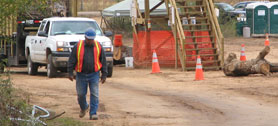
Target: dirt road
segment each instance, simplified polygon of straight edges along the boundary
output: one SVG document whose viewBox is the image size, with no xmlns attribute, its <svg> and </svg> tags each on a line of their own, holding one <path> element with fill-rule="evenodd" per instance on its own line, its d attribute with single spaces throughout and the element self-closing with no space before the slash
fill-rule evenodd
<svg viewBox="0 0 278 126">
<path fill-rule="evenodd" d="M 246 77 L 226 77 L 222 71 L 207 71 L 204 73 L 205 81 L 194 81 L 195 72 L 182 72 L 178 70 L 170 69 L 162 69 L 162 73 L 158 74 L 150 74 L 150 69 L 128 69 L 118 66 L 114 68 L 114 74 L 112 78 L 108 78 L 107 82 L 100 86 L 100 105 L 99 112 L 100 120 L 93 122 L 95 125 L 112 126 L 181 126 L 278 126 L 278 84 L 278 73 L 268 77 L 261 75 L 253 75 Z M 28 76 L 25 68 L 11 68 L 13 81 L 14 85 L 31 94 L 31 104 L 35 104 L 57 111 L 66 110 L 65 116 L 88 122 L 92 122 L 88 120 L 88 115 L 81 119 L 78 118 L 79 110 L 75 88 L 75 82 L 71 82 L 66 77 L 65 73 L 56 78 L 50 79 L 46 77 L 45 69 L 40 69 L 38 76 Z M 240 49 L 240 43 L 244 42 L 246 45 L 246 51 L 247 59 L 254 58 L 263 47 L 263 39 L 226 39 L 225 56 L 230 52 L 234 52 L 239 55 Z M 271 53 L 265 58 L 272 62 L 278 62 L 278 43 L 272 43 Z M 271 39 L 273 42 L 277 39 Z"/>
</svg>

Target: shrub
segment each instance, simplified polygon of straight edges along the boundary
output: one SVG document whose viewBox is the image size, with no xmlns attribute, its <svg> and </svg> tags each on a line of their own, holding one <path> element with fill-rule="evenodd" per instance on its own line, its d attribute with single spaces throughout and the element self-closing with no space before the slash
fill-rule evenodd
<svg viewBox="0 0 278 126">
<path fill-rule="evenodd" d="M 28 97 L 24 99 L 19 91 L 18 91 L 12 87 L 11 77 L 10 76 L 9 72 L 4 72 L 6 73 L 0 74 L 0 124 L 1 126 L 18 125 L 23 126 L 27 125 L 27 123 L 22 121 L 12 121 L 11 122 L 10 117 L 18 118 L 19 117 L 24 119 L 26 115 L 22 115 L 19 111 L 21 111 L 24 113 L 25 113 L 29 110 L 28 107 L 27 100 L 28 102 Z"/>
<path fill-rule="evenodd" d="M 236 17 L 232 17 L 230 14 L 223 12 L 225 11 L 220 11 L 220 16 L 219 14 L 218 20 L 220 27 L 224 37 L 235 37 L 236 35 L 236 26 L 237 20 L 236 22 Z"/>
<path fill-rule="evenodd" d="M 233 19 L 231 20 L 230 20 L 224 24 L 220 24 L 220 27 L 224 37 L 235 37 L 236 35 L 236 25 L 237 21 Z"/>
</svg>

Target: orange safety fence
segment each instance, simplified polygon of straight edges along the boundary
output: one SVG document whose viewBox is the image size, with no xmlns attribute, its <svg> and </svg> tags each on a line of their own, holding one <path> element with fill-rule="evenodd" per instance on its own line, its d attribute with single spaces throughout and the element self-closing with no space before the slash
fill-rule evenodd
<svg viewBox="0 0 278 126">
<path fill-rule="evenodd" d="M 134 33 L 133 38 L 134 38 L 133 51 L 134 63 L 135 67 L 146 67 L 151 66 L 152 56 L 152 50 L 156 50 L 160 66 L 165 67 L 171 67 L 175 66 L 175 43 L 173 35 L 171 31 L 151 31 L 150 34 L 150 41 L 147 41 L 147 32 L 143 31 L 139 31 L 137 35 L 138 39 Z M 196 61 L 197 55 L 195 50 L 191 51 L 186 51 L 186 55 L 191 55 L 186 57 L 186 61 Z M 185 42 L 188 43 L 193 43 L 193 40 L 190 32 L 185 32 L 184 31 L 186 38 Z M 196 38 L 196 43 L 203 42 L 211 42 L 210 38 L 209 37 L 205 37 L 203 38 Z M 200 32 L 194 32 L 195 36 L 209 36 L 209 32 L 207 31 L 205 31 Z M 198 49 L 199 48 L 212 48 L 212 44 L 210 43 L 206 43 L 208 44 L 197 44 Z M 213 50 L 202 50 L 198 53 L 203 54 L 213 54 Z M 213 60 L 214 56 L 204 56 L 206 57 L 202 57 L 202 61 Z M 194 44 L 186 44 L 185 47 L 186 49 L 193 49 L 195 48 Z M 191 67 L 197 65 L 194 63 L 187 63 L 186 65 Z M 180 61 L 178 61 L 179 65 L 180 67 Z"/>
</svg>

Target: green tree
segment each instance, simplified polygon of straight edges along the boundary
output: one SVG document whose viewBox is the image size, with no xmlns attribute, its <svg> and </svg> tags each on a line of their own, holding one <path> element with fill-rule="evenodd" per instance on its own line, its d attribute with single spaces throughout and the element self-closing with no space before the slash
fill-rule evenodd
<svg viewBox="0 0 278 126">
<path fill-rule="evenodd" d="M 53 13 L 52 9 L 54 7 L 52 6 L 55 1 L 58 1 L 56 0 L 1 0 L 0 5 L 0 25 L 5 25 L 3 24 L 7 21 L 4 19 L 11 19 L 15 17 L 18 19 L 22 19 L 22 20 L 30 18 L 34 19 L 35 18 L 48 17 L 54 14 Z"/>
<path fill-rule="evenodd" d="M 47 17 L 52 15 L 52 3 L 50 3 L 56 1 L 54 0 L 1 0 L 0 5 L 0 42 L 4 41 L 9 43 L 11 38 L 11 36 L 7 36 L 7 31 L 11 31 L 13 27 L 10 25 L 17 25 L 15 24 L 10 22 L 15 22 L 15 20 L 24 20 L 30 18 L 34 19 L 35 18 L 43 17 Z M 12 121 L 8 118 L 13 117 L 19 117 L 23 118 L 19 112 L 11 110 L 9 107 L 12 107 L 25 113 L 26 112 L 28 111 L 28 106 L 26 98 L 20 97 L 26 95 L 20 95 L 12 86 L 11 78 L 10 77 L 8 72 L 5 73 L 0 73 L 0 126 L 5 126 L 18 125 L 22 126 L 29 125 L 24 122 L 14 121 Z M 2 52 L 1 48 L 0 48 L 0 55 Z"/>
</svg>

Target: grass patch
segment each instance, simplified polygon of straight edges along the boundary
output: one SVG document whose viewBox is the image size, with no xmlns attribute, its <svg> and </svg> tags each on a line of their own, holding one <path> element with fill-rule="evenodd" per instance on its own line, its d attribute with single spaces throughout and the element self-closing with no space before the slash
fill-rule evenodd
<svg viewBox="0 0 278 126">
<path fill-rule="evenodd" d="M 91 125 L 93 124 L 82 122 L 81 122 L 72 118 L 55 118 L 57 119 L 47 121 L 46 123 L 50 126 L 86 126 Z"/>
</svg>

